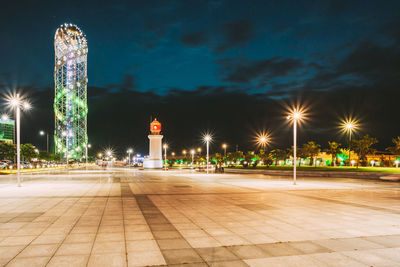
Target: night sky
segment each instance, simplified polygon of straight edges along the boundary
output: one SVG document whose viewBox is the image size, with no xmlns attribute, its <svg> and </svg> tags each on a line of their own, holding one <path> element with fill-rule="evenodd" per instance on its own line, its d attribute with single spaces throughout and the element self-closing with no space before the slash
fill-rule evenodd
<svg viewBox="0 0 400 267">
<path fill-rule="evenodd" d="M 225 1 L 221 0 L 205 1 L 79 1 L 16 1 L 4 2 L 0 9 L 1 56 L 0 63 L 0 87 L 3 92 L 18 88 L 32 99 L 33 110 L 23 114 L 22 129 L 23 141 L 33 143 L 44 149 L 44 141 L 37 133 L 42 129 L 52 132 L 54 128 L 53 100 L 54 94 L 54 34 L 59 25 L 65 22 L 77 24 L 88 37 L 88 96 L 89 112 L 88 123 L 89 141 L 93 146 L 92 153 L 111 146 L 118 152 L 124 153 L 127 147 L 134 147 L 138 153 L 147 153 L 147 137 L 150 118 L 158 118 L 163 125 L 165 138 L 175 152 L 200 146 L 202 132 L 211 131 L 215 136 L 212 152 L 220 151 L 222 142 L 228 143 L 230 150 L 234 150 L 237 144 L 241 150 L 255 149 L 252 140 L 255 132 L 265 129 L 272 131 L 273 147 L 291 147 L 291 130 L 284 117 L 285 105 L 299 101 L 310 106 L 310 120 L 299 131 L 300 144 L 313 139 L 325 147 L 328 140 L 347 142 L 337 129 L 338 119 L 351 115 L 360 119 L 362 127 L 356 137 L 367 133 L 379 139 L 378 149 L 383 149 L 390 145 L 393 137 L 400 135 L 399 115 L 400 79 L 400 1 Z"/>
</svg>

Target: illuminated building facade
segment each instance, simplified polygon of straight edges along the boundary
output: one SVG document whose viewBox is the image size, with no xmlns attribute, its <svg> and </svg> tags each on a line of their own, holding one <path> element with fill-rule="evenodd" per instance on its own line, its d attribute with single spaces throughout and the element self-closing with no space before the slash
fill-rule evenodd
<svg viewBox="0 0 400 267">
<path fill-rule="evenodd" d="M 79 159 L 83 157 L 88 143 L 87 128 L 87 116 L 88 112 L 87 99 L 87 55 L 88 51 L 86 38 L 83 32 L 76 25 L 70 24 L 63 24 L 56 31 L 54 40 L 55 54 L 55 68 L 54 72 L 55 86 L 54 112 L 55 114 L 55 133 L 54 137 L 56 152 L 68 159 Z"/>
<path fill-rule="evenodd" d="M 14 120 L 11 120 L 7 118 L 0 118 L 0 142 L 5 142 L 14 143 L 14 134 L 15 124 Z"/>
</svg>

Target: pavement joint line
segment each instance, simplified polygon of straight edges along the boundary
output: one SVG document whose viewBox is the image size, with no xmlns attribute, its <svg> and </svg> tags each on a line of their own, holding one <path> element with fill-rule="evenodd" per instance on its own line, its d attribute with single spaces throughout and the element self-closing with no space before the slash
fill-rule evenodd
<svg viewBox="0 0 400 267">
<path fill-rule="evenodd" d="M 396 210 L 387 208 L 377 207 L 364 204 L 355 203 L 346 201 L 328 198 L 325 198 L 313 196 L 308 196 L 296 193 L 290 192 L 279 192 L 279 193 L 295 195 L 301 197 L 318 200 L 328 202 L 337 203 L 335 204 L 349 205 L 360 208 L 363 208 L 373 210 L 386 212 L 391 213 L 400 214 L 400 210 Z"/>
<path fill-rule="evenodd" d="M 86 266 L 88 266 L 90 259 L 90 258 L 92 254 L 93 248 L 97 239 L 98 234 L 99 230 L 100 227 L 103 220 L 104 214 L 106 210 L 107 205 L 109 201 L 109 197 L 107 197 L 106 203 L 104 205 L 103 211 L 98 226 L 96 230 L 95 237 L 93 241 L 93 243 L 91 247 L 90 251 L 86 264 Z M 109 189 L 108 194 L 110 193 L 112 187 L 110 185 Z M 88 208 L 90 206 L 89 204 Z M 84 214 L 83 212 L 82 215 Z"/>
</svg>

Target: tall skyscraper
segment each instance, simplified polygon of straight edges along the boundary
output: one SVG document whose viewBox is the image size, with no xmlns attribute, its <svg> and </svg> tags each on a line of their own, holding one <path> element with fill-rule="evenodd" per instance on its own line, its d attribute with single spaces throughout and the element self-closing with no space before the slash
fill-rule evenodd
<svg viewBox="0 0 400 267">
<path fill-rule="evenodd" d="M 56 31 L 54 40 L 55 54 L 55 68 L 54 72 L 55 86 L 54 112 L 55 114 L 55 132 L 54 139 L 56 152 L 60 154 L 67 159 L 79 159 L 83 157 L 87 148 L 88 141 L 87 130 L 87 116 L 88 112 L 87 99 L 87 55 L 88 51 L 86 38 L 84 34 L 78 26 L 71 24 L 63 24 Z"/>
</svg>

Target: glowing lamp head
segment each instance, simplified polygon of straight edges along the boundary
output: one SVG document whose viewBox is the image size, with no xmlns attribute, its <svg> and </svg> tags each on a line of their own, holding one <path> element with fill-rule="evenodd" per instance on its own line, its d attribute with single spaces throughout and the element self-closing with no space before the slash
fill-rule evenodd
<svg viewBox="0 0 400 267">
<path fill-rule="evenodd" d="M 192 155 L 195 154 L 195 150 L 193 148 L 190 152 Z"/>
<path fill-rule="evenodd" d="M 154 121 L 150 123 L 150 130 L 152 134 L 159 134 L 161 131 L 161 123 L 157 121 L 157 119 L 154 120 Z"/>
<path fill-rule="evenodd" d="M 23 107 L 26 111 L 27 110 L 31 109 L 31 107 L 30 103 L 26 102 L 23 103 Z"/>
<path fill-rule="evenodd" d="M 40 131 L 39 133 L 40 135 L 44 135 L 46 133 L 44 131 Z"/>
<path fill-rule="evenodd" d="M 165 143 L 163 146 L 164 149 L 167 149 L 168 147 L 167 143 L 166 145 Z"/>
<path fill-rule="evenodd" d="M 134 151 L 132 149 L 128 149 L 127 152 L 128 153 L 132 153 Z"/>
<path fill-rule="evenodd" d="M 226 149 L 227 148 L 227 144 L 223 144 L 222 147 L 222 148 Z"/>
<path fill-rule="evenodd" d="M 205 142 L 210 142 L 212 139 L 211 135 L 207 134 L 206 135 L 205 134 L 203 138 Z"/>
<path fill-rule="evenodd" d="M 12 97 L 9 101 L 9 104 L 13 107 L 15 107 L 19 105 L 20 103 L 20 102 L 19 98 L 15 97 L 13 99 Z"/>
<path fill-rule="evenodd" d="M 9 118 L 7 114 L 3 114 L 1 117 L 2 120 L 8 120 Z"/>
</svg>

